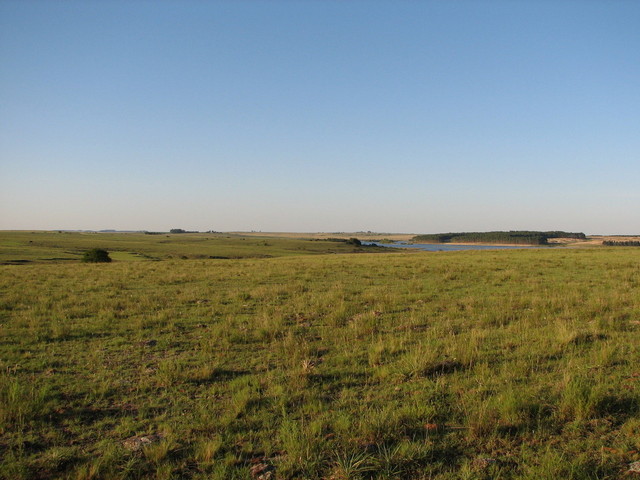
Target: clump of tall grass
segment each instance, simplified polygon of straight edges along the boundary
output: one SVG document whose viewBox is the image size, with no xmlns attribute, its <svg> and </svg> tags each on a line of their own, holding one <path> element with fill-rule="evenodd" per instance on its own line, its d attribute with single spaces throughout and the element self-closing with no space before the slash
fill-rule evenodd
<svg viewBox="0 0 640 480">
<path fill-rule="evenodd" d="M 42 385 L 38 382 L 29 381 L 23 377 L 17 375 L 17 370 L 14 368 L 5 368 L 0 374 L 0 432 L 4 432 L 7 429 L 12 429 L 16 428 L 21 429 L 26 428 L 28 424 L 34 421 L 47 412 L 47 403 L 49 399 L 50 389 L 49 385 L 45 384 Z"/>
</svg>

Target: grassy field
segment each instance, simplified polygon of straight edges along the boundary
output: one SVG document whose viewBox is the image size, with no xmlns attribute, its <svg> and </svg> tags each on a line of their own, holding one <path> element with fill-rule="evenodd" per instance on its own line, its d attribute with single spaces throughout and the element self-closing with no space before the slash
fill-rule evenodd
<svg viewBox="0 0 640 480">
<path fill-rule="evenodd" d="M 315 239 L 340 238 L 347 238 L 356 237 L 363 241 L 377 241 L 383 243 L 387 243 L 391 241 L 410 241 L 416 234 L 396 233 L 364 232 L 327 232 L 307 233 L 277 232 L 236 232 L 233 234 L 251 237 L 258 236 L 265 236 L 281 238 L 308 238 Z"/>
<path fill-rule="evenodd" d="M 81 258 L 84 251 L 93 248 L 107 248 L 114 260 L 126 261 L 137 260 L 266 258 L 295 255 L 338 253 L 373 252 L 384 250 L 376 247 L 358 248 L 343 242 L 330 241 L 325 238 L 293 238 L 230 234 L 168 234 L 148 235 L 140 233 L 100 233 L 80 232 L 6 231 L 0 233 L 0 264 L 14 264 L 76 262 Z"/>
<path fill-rule="evenodd" d="M 221 236 L 122 236 L 111 234 L 111 245 L 94 234 L 0 234 L 2 260 L 32 260 L 22 265 L 0 265 L 0 477 L 8 479 L 56 478 L 319 479 L 615 479 L 631 477 L 630 464 L 640 459 L 640 248 L 612 248 L 321 255 L 300 254 L 354 249 L 351 245 L 287 239 L 249 239 Z M 117 261 L 107 264 L 80 264 L 78 251 L 95 246 L 107 247 Z M 267 252 L 275 258 L 216 259 L 209 256 L 258 257 Z"/>
</svg>

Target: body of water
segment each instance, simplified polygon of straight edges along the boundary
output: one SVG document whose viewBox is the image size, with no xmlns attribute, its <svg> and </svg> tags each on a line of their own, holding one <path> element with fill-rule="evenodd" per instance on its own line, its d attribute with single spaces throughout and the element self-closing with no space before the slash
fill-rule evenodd
<svg viewBox="0 0 640 480">
<path fill-rule="evenodd" d="M 427 251 L 450 251 L 473 250 L 488 250 L 511 249 L 517 249 L 544 248 L 546 247 L 531 246 L 484 245 L 480 244 L 465 245 L 453 244 L 430 244 L 416 243 L 412 244 L 404 242 L 388 243 L 366 242 L 361 242 L 365 245 L 374 245 L 393 248 L 398 248 L 415 249 Z"/>
</svg>

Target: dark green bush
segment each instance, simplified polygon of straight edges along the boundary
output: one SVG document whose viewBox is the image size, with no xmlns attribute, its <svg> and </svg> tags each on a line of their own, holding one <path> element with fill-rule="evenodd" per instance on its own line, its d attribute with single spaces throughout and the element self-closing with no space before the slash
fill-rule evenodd
<svg viewBox="0 0 640 480">
<path fill-rule="evenodd" d="M 104 249 L 94 248 L 83 253 L 82 262 L 89 263 L 103 263 L 110 262 L 113 260 L 109 256 L 108 252 Z"/>
<path fill-rule="evenodd" d="M 636 247 L 640 246 L 640 241 L 612 241 L 606 240 L 601 243 L 605 246 L 632 246 Z"/>
</svg>

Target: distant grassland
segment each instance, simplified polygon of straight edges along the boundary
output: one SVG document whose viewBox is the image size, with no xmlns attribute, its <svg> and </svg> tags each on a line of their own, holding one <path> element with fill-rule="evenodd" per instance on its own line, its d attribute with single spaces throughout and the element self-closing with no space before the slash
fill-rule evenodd
<svg viewBox="0 0 640 480">
<path fill-rule="evenodd" d="M 230 259 L 245 258 L 259 258 L 313 254 L 366 252 L 384 251 L 377 247 L 355 247 L 344 242 L 328 241 L 323 239 L 252 237 L 229 234 L 170 234 L 148 235 L 140 233 L 114 233 L 46 232 L 40 231 L 30 232 L 0 231 L 0 264 L 16 264 L 70 261 L 79 261 L 84 251 L 93 248 L 103 248 L 108 250 L 114 260 L 127 261 L 133 260 L 195 259 L 222 258 Z"/>
<path fill-rule="evenodd" d="M 141 478 L 246 479 L 263 475 L 263 479 L 625 479 L 631 462 L 640 460 L 640 248 L 567 249 L 390 254 L 298 255 L 269 239 L 265 241 L 291 254 L 277 258 L 209 259 L 208 243 L 169 238 L 169 244 L 154 244 L 163 237 L 123 239 L 121 251 L 173 259 L 161 261 L 115 261 L 107 265 L 69 262 L 0 265 L 0 478 L 136 479 Z M 244 253 L 263 251 L 259 243 L 222 237 L 216 247 Z M 83 247 L 95 247 L 91 235 L 73 237 Z M 19 244 L 10 256 L 25 259 L 31 255 Z M 49 252 L 52 246 L 41 240 L 35 247 Z M 59 240 L 55 249 L 78 249 Z M 149 443 L 136 451 L 132 446 L 143 438 Z"/>
<path fill-rule="evenodd" d="M 407 241 L 414 237 L 416 234 L 398 233 L 364 232 L 318 232 L 314 233 L 278 232 L 232 232 L 235 234 L 243 236 L 262 236 L 275 237 L 298 238 L 324 239 L 331 238 L 343 238 L 347 239 L 352 237 L 356 237 L 363 241 L 378 241 L 382 240 L 393 241 Z"/>
</svg>

